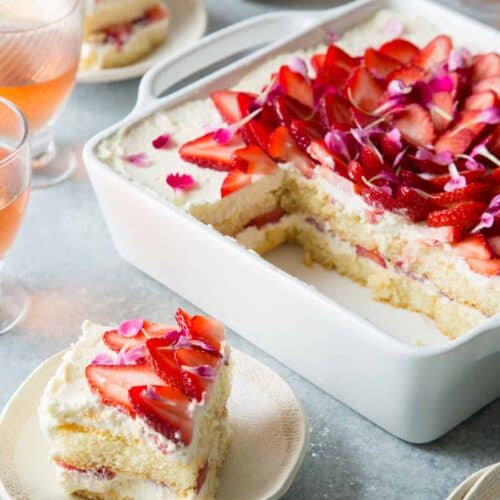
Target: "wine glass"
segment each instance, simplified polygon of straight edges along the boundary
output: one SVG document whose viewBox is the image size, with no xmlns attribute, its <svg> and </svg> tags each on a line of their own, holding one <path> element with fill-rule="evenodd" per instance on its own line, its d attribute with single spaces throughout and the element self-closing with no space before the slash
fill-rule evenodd
<svg viewBox="0 0 500 500">
<path fill-rule="evenodd" d="M 50 186 L 68 178 L 77 163 L 70 148 L 57 148 L 53 139 L 53 125 L 75 83 L 81 48 L 83 16 L 81 0 L 1 0 L 0 5 L 0 95 L 14 102 L 24 113 L 29 123 L 33 173 L 33 187 L 37 188 Z"/>
<path fill-rule="evenodd" d="M 28 296 L 26 292 L 16 279 L 5 273 L 3 260 L 17 233 L 25 211 L 30 192 L 31 170 L 31 162 L 28 135 L 28 126 L 25 118 L 21 111 L 12 103 L 5 99 L 0 97 L 0 334 L 4 333 L 9 330 L 22 318 L 28 307 Z"/>
</svg>

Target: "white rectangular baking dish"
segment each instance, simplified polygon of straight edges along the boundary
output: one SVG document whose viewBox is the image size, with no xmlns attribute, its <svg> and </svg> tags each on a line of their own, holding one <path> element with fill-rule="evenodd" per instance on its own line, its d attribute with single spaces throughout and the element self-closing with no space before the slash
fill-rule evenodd
<svg viewBox="0 0 500 500">
<path fill-rule="evenodd" d="M 341 32 L 383 7 L 415 12 L 446 23 L 444 31 L 463 34 L 463 42 L 484 50 L 500 47 L 498 32 L 426 0 L 364 0 L 328 11 L 274 13 L 247 20 L 205 38 L 184 53 L 152 69 L 141 81 L 137 104 L 131 114 L 121 122 L 92 138 L 84 147 L 84 161 L 117 250 L 129 262 L 209 313 L 219 318 L 237 332 L 321 388 L 391 433 L 407 441 L 421 443 L 436 439 L 500 395 L 500 326 L 483 328 L 454 341 L 428 347 L 416 347 L 397 339 L 399 331 L 424 329 L 432 334 L 434 327 L 421 316 L 372 302 L 365 291 L 332 273 L 302 267 L 290 248 L 279 249 L 266 260 L 247 250 L 165 201 L 133 184 L 101 162 L 95 155 L 95 147 L 104 137 L 145 117 L 158 108 L 168 108 L 189 100 L 206 96 L 211 90 L 233 85 L 250 69 L 274 54 L 314 45 L 325 39 L 325 29 Z M 182 89 L 162 98 L 155 97 L 197 70 L 245 50 L 269 42 L 273 43 Z"/>
</svg>

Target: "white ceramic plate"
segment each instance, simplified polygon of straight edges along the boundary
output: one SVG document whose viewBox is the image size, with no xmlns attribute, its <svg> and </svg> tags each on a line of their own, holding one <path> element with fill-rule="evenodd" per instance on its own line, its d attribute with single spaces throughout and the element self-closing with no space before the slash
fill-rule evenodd
<svg viewBox="0 0 500 500">
<path fill-rule="evenodd" d="M 273 371 L 256 360 L 241 352 L 233 349 L 233 388 L 228 406 L 233 433 L 232 443 L 222 471 L 218 500 L 235 500 L 276 499 L 283 495 L 289 487 L 302 463 L 308 443 L 308 432 L 305 415 L 302 406 L 287 383 Z M 44 388 L 60 363 L 62 352 L 46 360 L 29 376 L 10 400 L 0 418 L 0 498 L 16 500 L 68 500 L 72 499 L 61 490 L 55 480 L 55 469 L 48 459 L 47 446 L 38 425 L 37 406 Z"/>
<path fill-rule="evenodd" d="M 86 70 L 79 71 L 76 81 L 84 83 L 97 83 L 124 80 L 141 76 L 150 68 L 159 61 L 164 61 L 170 58 L 193 43 L 203 35 L 206 29 L 207 21 L 207 15 L 204 0 L 166 0 L 170 15 L 167 40 L 157 48 L 148 56 L 131 65 L 117 68 Z"/>
</svg>

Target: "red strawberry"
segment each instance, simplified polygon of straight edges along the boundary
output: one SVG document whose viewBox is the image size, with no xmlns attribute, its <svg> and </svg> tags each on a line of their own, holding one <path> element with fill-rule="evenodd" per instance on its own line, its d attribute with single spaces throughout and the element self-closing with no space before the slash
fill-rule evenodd
<svg viewBox="0 0 500 500">
<path fill-rule="evenodd" d="M 392 211 L 396 208 L 396 201 L 391 195 L 380 189 L 372 188 L 365 186 L 362 190 L 362 196 L 366 203 L 377 208 L 381 208 Z"/>
<path fill-rule="evenodd" d="M 368 179 L 373 177 L 380 172 L 383 166 L 381 159 L 377 153 L 372 147 L 367 145 L 361 146 L 359 160 Z"/>
<path fill-rule="evenodd" d="M 180 390 L 183 390 L 183 381 L 180 369 L 175 356 L 176 349 L 174 341 L 167 339 L 151 339 L 146 342 L 146 347 L 149 354 L 149 358 L 150 362 L 158 376 L 165 382 L 176 387 Z"/>
<path fill-rule="evenodd" d="M 285 94 L 295 99 L 304 105 L 312 108 L 314 104 L 312 85 L 302 74 L 292 71 L 289 66 L 284 65 L 279 69 L 278 80 L 279 84 Z"/>
<path fill-rule="evenodd" d="M 329 46 L 326 54 L 324 63 L 321 67 L 317 75 L 317 82 L 326 85 L 330 85 L 338 90 L 342 90 L 354 69 L 359 66 L 359 59 L 352 57 L 337 46 L 335 45 Z"/>
<path fill-rule="evenodd" d="M 195 399 L 201 402 L 204 393 L 213 380 L 215 373 L 211 374 L 212 370 L 215 371 L 219 358 L 213 354 L 196 348 L 190 349 L 180 348 L 175 351 L 175 356 L 178 364 L 181 368 L 181 374 L 183 382 L 183 392 L 191 399 Z M 200 373 L 197 373 L 196 368 L 201 367 Z M 208 370 L 204 368 L 209 366 Z"/>
<path fill-rule="evenodd" d="M 292 120 L 289 127 L 289 130 L 296 143 L 302 151 L 307 152 L 307 149 L 310 144 L 312 140 L 322 139 L 323 135 L 320 127 L 314 122 L 310 121 L 296 120 Z"/>
<path fill-rule="evenodd" d="M 454 129 L 449 130 L 439 137 L 435 144 L 435 148 L 436 152 L 449 151 L 454 155 L 462 154 L 468 149 L 474 138 L 474 134 L 470 129 L 464 128 L 458 131 Z"/>
<path fill-rule="evenodd" d="M 430 115 L 428 111 L 418 104 L 413 103 L 409 105 L 401 112 L 397 115 L 394 121 L 394 126 L 399 129 L 404 139 L 413 144 L 419 146 L 425 146 L 433 143 L 435 135 L 434 127 Z"/>
<path fill-rule="evenodd" d="M 496 257 L 500 257 L 500 235 L 496 235 L 498 236 L 493 236 L 488 238 L 488 244 L 489 246 L 492 250 L 495 256 Z"/>
<path fill-rule="evenodd" d="M 402 168 L 399 172 L 398 176 L 402 184 L 410 186 L 426 192 L 431 193 L 435 191 L 436 189 L 434 185 L 413 171 Z"/>
<path fill-rule="evenodd" d="M 353 72 L 347 84 L 347 94 L 352 104 L 363 111 L 368 112 L 375 110 L 384 91 L 384 89 L 380 82 L 364 67 L 360 67 Z"/>
<path fill-rule="evenodd" d="M 433 238 L 440 242 L 447 242 L 452 243 L 460 241 L 464 235 L 464 229 L 458 226 L 443 226 L 441 227 L 437 227 L 429 228 Z"/>
<path fill-rule="evenodd" d="M 324 65 L 326 58 L 326 54 L 314 54 L 311 58 L 310 60 L 312 68 L 313 68 L 317 75 L 321 69 Z"/>
<path fill-rule="evenodd" d="M 434 68 L 439 64 L 447 60 L 453 47 L 450 37 L 445 35 L 438 35 L 426 45 L 414 59 L 412 63 L 426 70 L 430 70 Z"/>
<path fill-rule="evenodd" d="M 500 97 L 500 75 L 495 75 L 497 76 L 492 76 L 481 80 L 475 84 L 472 88 L 473 92 L 477 92 L 490 91 L 494 92 L 496 95 Z"/>
<path fill-rule="evenodd" d="M 458 254 L 467 259 L 472 258 L 472 259 L 487 260 L 491 259 L 493 255 L 492 251 L 484 235 L 480 234 L 474 234 L 453 245 Z"/>
<path fill-rule="evenodd" d="M 116 329 L 105 332 L 103 339 L 104 343 L 113 351 L 118 352 L 125 346 L 131 349 L 145 344 L 147 339 L 152 338 L 157 338 L 162 337 L 171 331 L 176 329 L 173 327 L 151 322 L 145 321 L 144 322 L 142 330 L 133 337 L 127 337 L 120 335 Z"/>
<path fill-rule="evenodd" d="M 386 133 L 380 139 L 380 149 L 383 155 L 388 161 L 391 165 L 392 163 L 400 151 L 398 144 L 393 141 Z"/>
<path fill-rule="evenodd" d="M 187 446 L 191 443 L 193 431 L 193 422 L 189 408 L 190 404 L 190 400 L 180 391 L 174 387 L 162 385 L 140 385 L 130 389 L 129 394 L 134 408 L 138 415 L 143 419 L 154 429 L 165 437 L 183 445 Z"/>
<path fill-rule="evenodd" d="M 225 333 L 224 326 L 221 322 L 209 317 L 196 315 L 191 318 L 190 328 L 188 330 L 188 337 L 192 343 L 203 349 L 205 345 L 213 349 L 217 352 L 221 352 L 222 343 L 225 338 Z"/>
<path fill-rule="evenodd" d="M 324 167 L 331 170 L 335 170 L 341 173 L 345 172 L 346 167 L 345 162 L 336 155 L 330 152 L 327 147 L 323 140 L 313 140 L 309 146 L 307 152 L 309 156 L 320 164 Z"/>
<path fill-rule="evenodd" d="M 483 182 L 475 182 L 469 184 L 462 188 L 457 189 L 453 191 L 436 194 L 433 197 L 435 204 L 440 207 L 445 207 L 458 202 L 467 201 L 486 201 L 485 197 L 488 193 L 490 189 L 489 185 Z"/>
<path fill-rule="evenodd" d="M 352 125 L 352 116 L 350 103 L 340 95 L 327 93 L 319 100 L 319 115 L 325 128 L 329 130 L 332 126 L 340 124 Z"/>
<path fill-rule="evenodd" d="M 466 100 L 464 104 L 464 110 L 483 110 L 492 107 L 496 105 L 498 99 L 496 95 L 492 90 L 486 90 L 481 92 L 475 92 L 469 96 Z"/>
<path fill-rule="evenodd" d="M 240 97 L 250 102 L 254 100 L 256 96 L 252 94 L 225 90 L 211 92 L 210 96 L 214 104 L 224 121 L 230 124 L 241 120 L 248 110 L 241 107 L 240 102 Z"/>
<path fill-rule="evenodd" d="M 223 198 L 251 184 L 252 182 L 252 175 L 243 172 L 239 170 L 234 170 L 228 173 L 225 178 L 221 187 L 221 197 Z"/>
<path fill-rule="evenodd" d="M 425 220 L 430 212 L 434 209 L 433 204 L 431 200 L 423 196 L 410 187 L 402 185 L 396 187 L 395 195 L 397 208 L 396 208 L 395 212 L 408 218 L 413 222 L 417 222 Z"/>
<path fill-rule="evenodd" d="M 252 119 L 242 127 L 240 131 L 242 136 L 246 143 L 250 145 L 252 144 L 256 145 L 265 150 L 267 150 L 270 136 L 273 130 L 271 126 L 261 121 L 256 119 Z"/>
<path fill-rule="evenodd" d="M 495 185 L 500 184 L 500 167 L 491 171 L 487 174 L 485 176 L 485 181 L 489 183 L 491 185 Z"/>
<path fill-rule="evenodd" d="M 439 133 L 445 130 L 453 119 L 454 109 L 454 102 L 451 94 L 447 92 L 437 92 L 433 94 L 432 101 L 432 106 L 430 109 L 430 114 L 435 130 Z M 449 116 L 447 118 L 442 112 Z"/>
<path fill-rule="evenodd" d="M 401 62 L 372 48 L 368 48 L 365 52 L 364 57 L 365 66 L 369 69 L 374 76 L 380 79 L 385 79 L 388 75 L 401 68 Z"/>
<path fill-rule="evenodd" d="M 266 175 L 274 173 L 277 169 L 277 165 L 266 153 L 262 148 L 256 145 L 250 145 L 246 147 L 239 149 L 235 152 L 235 156 L 245 165 L 245 172 L 248 174 L 259 174 Z"/>
<path fill-rule="evenodd" d="M 482 275 L 490 277 L 495 276 L 500 276 L 500 258 L 497 258 L 489 260 L 467 259 L 467 262 L 470 268 L 475 272 Z"/>
<path fill-rule="evenodd" d="M 359 162 L 355 160 L 351 160 L 347 166 L 347 174 L 350 179 L 354 182 L 359 185 L 363 185 L 363 179 L 361 178 L 366 177 L 365 171 L 362 166 Z"/>
<path fill-rule="evenodd" d="M 288 126 L 293 119 L 300 119 L 307 120 L 311 118 L 311 109 L 305 106 L 295 99 L 288 96 L 282 95 L 275 99 L 273 102 L 276 115 L 281 124 Z"/>
<path fill-rule="evenodd" d="M 311 161 L 296 145 L 286 126 L 280 126 L 272 133 L 269 145 L 269 153 L 272 158 L 281 161 L 289 161 L 293 162 L 295 167 L 299 169 L 306 178 L 311 178 L 314 170 L 314 165 Z"/>
<path fill-rule="evenodd" d="M 239 137 L 235 136 L 228 144 L 224 145 L 219 144 L 214 138 L 212 133 L 208 133 L 191 141 L 187 142 L 181 146 L 179 153 L 182 159 L 187 162 L 193 163 L 203 168 L 208 168 L 223 171 L 229 171 L 235 169 L 238 165 L 235 161 L 234 156 L 234 152 L 238 149 L 245 146 L 243 142 Z"/>
<path fill-rule="evenodd" d="M 254 226 L 258 229 L 260 229 L 267 224 L 275 223 L 279 221 L 286 213 L 279 205 L 277 207 L 270 211 L 260 215 L 254 218 L 248 223 L 246 227 Z"/>
<path fill-rule="evenodd" d="M 86 377 L 91 390 L 98 395 L 104 404 L 119 407 L 134 417 L 135 413 L 130 401 L 128 392 L 131 387 L 138 385 L 156 384 L 160 385 L 164 384 L 163 380 L 158 376 L 152 368 L 147 365 L 144 364 L 140 365 L 90 365 L 86 367 L 85 372 Z"/>
<path fill-rule="evenodd" d="M 356 245 L 356 253 L 357 255 L 371 260 L 378 265 L 386 269 L 386 262 L 380 254 L 376 249 L 372 250 L 368 250 L 368 249 L 360 245 Z"/>
<path fill-rule="evenodd" d="M 415 66 L 408 67 L 399 69 L 388 75 L 387 82 L 395 80 L 399 80 L 408 85 L 412 85 L 418 81 L 425 80 L 426 75 L 424 71 L 420 68 Z"/>
<path fill-rule="evenodd" d="M 443 190 L 445 185 L 450 181 L 450 177 L 449 173 L 444 175 L 440 175 L 429 179 L 428 182 L 432 184 L 436 189 Z M 470 183 L 479 180 L 483 176 L 483 172 L 479 170 L 473 171 L 461 171 L 460 174 L 465 177 L 467 182 Z"/>
<path fill-rule="evenodd" d="M 472 201 L 468 202 L 464 202 L 454 207 L 435 211 L 429 214 L 427 218 L 427 224 L 432 227 L 449 226 L 458 226 L 468 230 L 477 224 L 482 214 L 487 209 L 487 204 L 479 202 Z"/>
<path fill-rule="evenodd" d="M 500 55 L 494 52 L 489 53 L 474 55 L 472 63 L 470 80 L 472 84 L 476 83 L 487 78 L 498 76 L 500 75 Z"/>
<path fill-rule="evenodd" d="M 407 40 L 396 38 L 385 43 L 379 48 L 379 52 L 396 60 L 405 65 L 410 64 L 419 52 L 419 48 Z"/>
</svg>

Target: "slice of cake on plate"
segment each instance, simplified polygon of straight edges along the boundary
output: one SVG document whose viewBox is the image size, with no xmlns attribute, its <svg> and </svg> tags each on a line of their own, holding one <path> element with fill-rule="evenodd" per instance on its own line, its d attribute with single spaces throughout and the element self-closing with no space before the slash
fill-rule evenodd
<svg viewBox="0 0 500 500">
<path fill-rule="evenodd" d="M 108 68 L 128 65 L 147 55 L 166 39 L 169 16 L 168 9 L 162 0 L 92 0 L 86 3 L 84 27 L 84 40 L 82 48 L 81 69 L 93 69 Z"/>
<path fill-rule="evenodd" d="M 68 493 L 95 499 L 214 499 L 217 487 L 218 477 L 230 440 L 226 403 L 230 392 L 230 372 L 229 351 L 222 324 L 208 317 L 191 316 L 179 308 L 176 314 L 177 326 L 168 326 L 137 319 L 126 321 L 114 330 L 87 322 L 83 323 L 83 334 L 64 356 L 60 366 L 44 391 L 39 410 L 41 425 L 49 443 L 50 456 L 56 466 L 59 482 Z"/>
<path fill-rule="evenodd" d="M 374 298 L 433 317 L 442 332 L 454 339 L 487 317 L 500 312 L 500 56 L 497 52 L 471 53 L 427 21 L 384 10 L 338 37 L 325 33 L 330 44 L 281 55 L 264 61 L 232 88 L 213 91 L 209 99 L 192 101 L 170 110 L 162 110 L 100 143 L 97 155 L 122 174 L 160 196 L 169 199 L 199 219 L 262 254 L 289 240 L 305 248 L 307 260 L 319 262 L 371 288 Z"/>
</svg>

